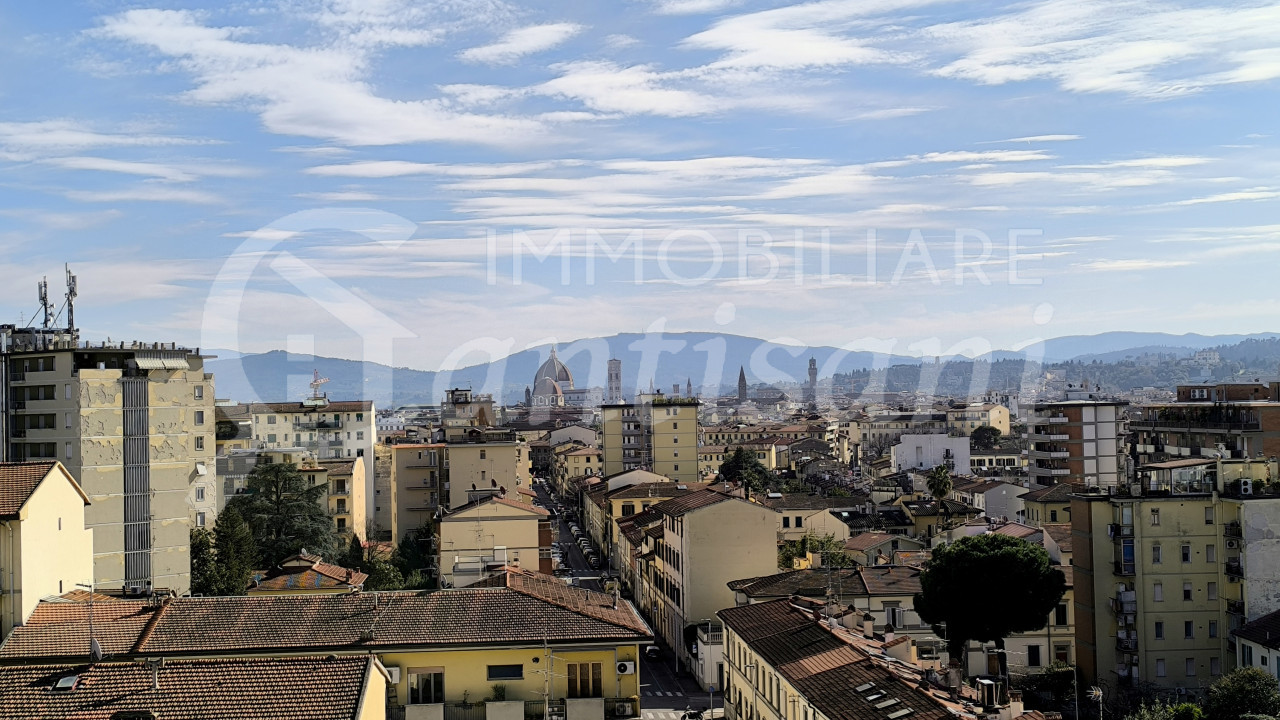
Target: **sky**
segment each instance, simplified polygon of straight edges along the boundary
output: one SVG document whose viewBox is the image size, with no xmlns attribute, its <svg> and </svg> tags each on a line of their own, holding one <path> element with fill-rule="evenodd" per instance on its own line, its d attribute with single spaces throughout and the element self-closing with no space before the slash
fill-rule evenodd
<svg viewBox="0 0 1280 720">
<path fill-rule="evenodd" d="M 80 279 L 75 318 L 84 338 L 156 340 L 245 352 L 278 349 L 434 370 L 477 362 L 542 343 L 631 332 L 721 331 L 779 341 L 929 355 L 1019 348 L 1041 338 L 1119 330 L 1240 334 L 1279 330 L 1280 285 L 1264 280 L 1280 257 L 1280 101 L 1280 3 L 1054 0 L 976 3 L 917 0 L 629 0 L 529 3 L 494 0 L 361 0 L 121 4 L 99 1 L 0 5 L 0 246 L 6 323 L 30 323 L 39 310 L 35 283 L 45 276 L 60 307 L 65 263 Z"/>
</svg>

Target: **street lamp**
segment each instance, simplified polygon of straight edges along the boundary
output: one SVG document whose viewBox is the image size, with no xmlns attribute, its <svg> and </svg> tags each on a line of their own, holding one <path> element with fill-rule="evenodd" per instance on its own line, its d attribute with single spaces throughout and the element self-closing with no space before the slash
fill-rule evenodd
<svg viewBox="0 0 1280 720">
<path fill-rule="evenodd" d="M 1103 690 L 1098 686 L 1091 686 L 1087 694 L 1088 698 L 1097 700 L 1099 711 L 1099 720 L 1101 720 L 1103 716 Z"/>
</svg>

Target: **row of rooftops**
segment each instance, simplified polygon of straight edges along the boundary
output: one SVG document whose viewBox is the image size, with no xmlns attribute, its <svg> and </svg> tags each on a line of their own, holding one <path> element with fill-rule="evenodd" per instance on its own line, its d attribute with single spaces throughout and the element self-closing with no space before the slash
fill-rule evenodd
<svg viewBox="0 0 1280 720">
<path fill-rule="evenodd" d="M 631 605 L 604 594 L 568 585 L 553 577 L 511 569 L 470 587 L 429 592 L 350 593 L 282 596 L 183 597 L 157 602 L 96 597 L 92 605 L 94 636 L 108 658 L 122 660 L 163 656 L 172 658 L 230 654 L 325 653 L 340 654 L 421 650 L 522 643 L 646 642 L 652 639 L 652 631 Z M 0 665 L 47 662 L 80 662 L 88 660 L 90 604 L 73 596 L 42 600 L 24 625 L 15 628 L 0 648 Z"/>
</svg>

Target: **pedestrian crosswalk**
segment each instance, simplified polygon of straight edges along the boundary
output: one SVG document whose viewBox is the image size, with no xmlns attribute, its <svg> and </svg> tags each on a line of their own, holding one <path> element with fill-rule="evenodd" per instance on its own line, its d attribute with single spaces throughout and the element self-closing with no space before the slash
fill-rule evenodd
<svg viewBox="0 0 1280 720">
<path fill-rule="evenodd" d="M 652 691 L 643 691 L 641 696 L 650 697 L 684 697 L 684 693 L 676 692 Z"/>
<path fill-rule="evenodd" d="M 679 720 L 684 713 L 682 710 L 652 710 L 646 709 L 642 711 L 644 720 Z"/>
</svg>

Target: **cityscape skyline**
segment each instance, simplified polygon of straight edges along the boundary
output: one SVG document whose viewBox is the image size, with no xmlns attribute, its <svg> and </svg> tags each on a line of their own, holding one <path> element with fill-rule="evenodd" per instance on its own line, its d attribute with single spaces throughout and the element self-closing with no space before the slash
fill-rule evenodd
<svg viewBox="0 0 1280 720">
<path fill-rule="evenodd" d="M 716 331 L 817 345 L 896 339 L 900 345 L 1016 347 L 1039 339 L 1114 330 L 1217 333 L 1265 332 L 1280 303 L 1275 291 L 1253 289 L 1248 304 L 1227 293 L 1186 290 L 1225 279 L 1280 250 L 1275 214 L 1277 146 L 1266 118 L 1276 79 L 1275 3 L 1184 8 L 1158 2 L 1135 8 L 1050 1 L 973 10 L 958 3 L 635 1 L 611 9 L 494 2 L 266 4 L 254 8 L 85 6 L 70 14 L 18 6 L 3 11 L 6 109 L 0 115 L 0 154 L 8 179 L 0 222 L 11 280 L 2 292 L 12 323 L 31 322 L 35 282 L 69 262 L 82 281 L 79 321 L 87 338 L 164 336 L 194 346 L 349 357 L 355 340 L 374 340 L 361 359 L 435 369 L 470 342 L 529 345 L 622 332 Z"/>
</svg>

